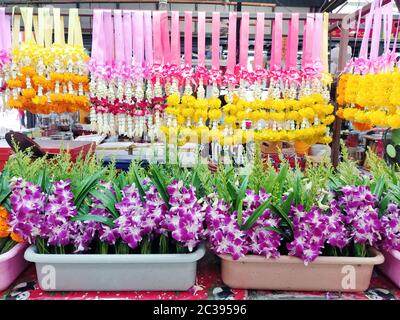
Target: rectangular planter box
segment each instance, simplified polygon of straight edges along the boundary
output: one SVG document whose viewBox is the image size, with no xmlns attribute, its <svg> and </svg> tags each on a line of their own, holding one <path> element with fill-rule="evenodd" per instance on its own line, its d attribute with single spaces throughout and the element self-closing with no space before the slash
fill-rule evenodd
<svg viewBox="0 0 400 320">
<path fill-rule="evenodd" d="M 390 250 L 392 251 L 384 251 L 382 252 L 385 258 L 385 260 L 384 264 L 380 265 L 378 268 L 390 279 L 400 288 L 400 251 L 394 250 Z"/>
<path fill-rule="evenodd" d="M 49 291 L 186 291 L 195 284 L 197 263 L 205 254 L 205 246 L 201 244 L 195 252 L 186 254 L 149 254 L 145 255 L 137 254 L 112 254 L 108 255 L 96 254 L 68 254 L 64 255 L 46 254 L 38 254 L 34 246 L 29 247 L 25 254 L 25 259 L 35 263 L 39 286 L 42 290 Z"/>
<path fill-rule="evenodd" d="M 1 255 L 0 256 L 0 291 L 6 290 L 28 265 L 29 264 L 24 258 L 24 252 L 27 247 L 27 244 L 17 244 L 9 251 Z"/>
<path fill-rule="evenodd" d="M 307 291 L 331 291 L 352 292 L 365 291 L 369 286 L 374 265 L 384 263 L 384 256 L 378 251 L 371 249 L 370 251 L 371 257 L 362 258 L 358 257 L 319 257 L 313 262 L 306 266 L 302 260 L 296 257 L 288 256 L 282 256 L 277 259 L 269 259 L 259 256 L 253 255 L 249 255 L 235 261 L 229 256 L 225 255 L 221 256 L 221 273 L 223 282 L 231 288 L 246 289 L 282 290 Z"/>
</svg>

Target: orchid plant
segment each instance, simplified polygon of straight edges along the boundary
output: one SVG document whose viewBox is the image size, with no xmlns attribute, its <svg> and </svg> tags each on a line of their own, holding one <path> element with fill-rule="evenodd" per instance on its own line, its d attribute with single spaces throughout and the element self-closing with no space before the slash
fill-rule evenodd
<svg viewBox="0 0 400 320">
<path fill-rule="evenodd" d="M 237 167 L 220 166 L 215 174 L 211 173 L 204 164 L 190 170 L 174 165 L 151 165 L 144 169 L 134 162 L 127 172 L 118 172 L 113 163 L 105 168 L 92 154 L 73 163 L 64 152 L 53 160 L 50 166 L 43 160 L 31 161 L 26 155 L 18 153 L 7 163 L 6 170 L 10 184 L 6 186 L 3 202 L 9 213 L 8 223 L 12 232 L 30 243 L 34 243 L 40 253 L 99 253 L 103 254 L 154 253 L 184 253 L 193 251 L 203 240 L 207 240 L 216 254 L 227 254 L 236 259 L 248 254 L 261 255 L 272 259 L 284 254 L 298 257 L 306 263 L 313 262 L 319 255 L 338 256 L 367 256 L 369 246 L 385 250 L 400 249 L 400 195 L 400 181 L 397 174 L 385 171 L 390 181 L 377 175 L 387 168 L 375 159 L 371 166 L 372 177 L 362 174 L 351 161 L 344 159 L 335 172 L 328 161 L 318 166 L 308 165 L 306 172 L 297 168 L 291 169 L 288 163 L 283 160 L 278 172 L 268 161 L 264 163 L 256 159 L 250 175 L 241 175 Z"/>
</svg>

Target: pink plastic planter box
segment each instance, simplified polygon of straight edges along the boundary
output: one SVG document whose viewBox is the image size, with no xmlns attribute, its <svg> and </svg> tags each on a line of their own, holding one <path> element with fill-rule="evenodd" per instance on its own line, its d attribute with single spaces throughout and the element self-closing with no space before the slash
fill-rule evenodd
<svg viewBox="0 0 400 320">
<path fill-rule="evenodd" d="M 340 257 L 326 256 L 319 257 L 313 262 L 306 267 L 301 259 L 291 256 L 282 256 L 276 259 L 268 259 L 260 256 L 252 255 L 248 255 L 235 261 L 229 256 L 225 255 L 221 255 L 221 272 L 222 280 L 227 286 L 237 289 L 280 290 L 291 291 L 328 291 L 357 292 L 366 290 L 369 286 L 374 265 L 381 264 L 385 261 L 382 254 L 374 249 L 370 249 L 370 257 Z M 349 286 L 348 280 L 352 277 L 352 281 Z"/>
<path fill-rule="evenodd" d="M 27 246 L 26 244 L 18 244 L 9 251 L 1 255 L 0 256 L 0 291 L 7 289 L 12 283 L 29 264 L 24 258 L 24 253 Z"/>
<path fill-rule="evenodd" d="M 389 278 L 400 288 L 400 251 L 394 250 L 390 250 L 392 251 L 384 251 L 382 252 L 385 258 L 385 263 L 380 266 L 379 267 L 380 270 Z"/>
</svg>

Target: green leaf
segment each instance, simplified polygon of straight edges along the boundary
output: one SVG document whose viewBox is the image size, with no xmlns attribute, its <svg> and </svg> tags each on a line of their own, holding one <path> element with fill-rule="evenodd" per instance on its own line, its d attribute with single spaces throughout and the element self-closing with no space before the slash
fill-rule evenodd
<svg viewBox="0 0 400 320">
<path fill-rule="evenodd" d="M 387 194 L 382 200 L 380 203 L 379 210 L 379 217 L 382 217 L 385 213 L 387 209 L 390 202 L 391 196 Z"/>
<path fill-rule="evenodd" d="M 237 212 L 238 225 L 241 226 L 242 224 L 242 216 L 243 204 L 243 200 L 240 200 L 238 205 Z"/>
<path fill-rule="evenodd" d="M 193 176 L 192 174 L 191 185 L 194 186 L 196 189 L 196 191 L 199 191 L 201 186 L 201 182 L 197 171 L 198 170 L 194 171 Z"/>
<path fill-rule="evenodd" d="M 293 198 L 295 197 L 295 193 L 293 192 L 291 192 L 288 196 L 284 203 L 282 205 L 282 210 L 287 216 L 289 212 L 292 205 Z"/>
<path fill-rule="evenodd" d="M 384 190 L 385 182 L 383 178 L 384 177 L 380 177 L 376 182 L 375 187 L 373 189 L 372 193 L 376 195 L 379 200 Z"/>
<path fill-rule="evenodd" d="M 5 201 L 1 203 L 3 207 L 8 211 L 6 212 L 11 212 L 11 206 L 9 198 L 5 198 L 7 199 Z"/>
<path fill-rule="evenodd" d="M 236 187 L 235 187 L 231 181 L 228 181 L 227 184 L 227 189 L 229 193 L 232 203 L 234 210 L 236 207 L 236 206 L 238 195 L 238 191 Z"/>
<path fill-rule="evenodd" d="M 3 188 L 1 193 L 0 194 L 0 204 L 1 204 L 6 201 L 11 194 L 11 190 L 8 188 Z"/>
<path fill-rule="evenodd" d="M 78 215 L 85 215 L 89 214 L 90 209 L 88 205 L 89 204 L 83 203 L 78 210 Z"/>
<path fill-rule="evenodd" d="M 115 196 L 116 202 L 121 202 L 122 200 L 122 192 L 119 186 L 120 185 L 114 184 L 113 188 L 115 192 Z"/>
<path fill-rule="evenodd" d="M 297 173 L 296 172 L 295 179 L 293 189 L 293 199 L 295 204 L 298 205 L 301 203 L 301 194 L 302 192 L 301 187 L 302 189 L 301 179 L 300 175 Z"/>
<path fill-rule="evenodd" d="M 166 188 L 163 182 L 158 170 L 156 166 L 152 166 L 150 169 L 150 176 L 161 197 L 164 201 L 167 207 L 169 208 L 171 207 L 169 203 L 169 196 L 166 190 Z"/>
<path fill-rule="evenodd" d="M 266 192 L 271 193 L 273 190 L 275 184 L 275 180 L 277 176 L 276 172 L 271 170 L 269 172 L 268 178 L 266 180 L 264 185 L 262 186 L 265 188 Z"/>
<path fill-rule="evenodd" d="M 286 162 L 280 169 L 280 171 L 276 179 L 276 182 L 275 182 L 278 186 L 278 190 L 282 191 L 283 190 L 283 186 L 285 181 L 287 177 L 287 175 L 289 168 L 289 166 Z"/>
<path fill-rule="evenodd" d="M 104 172 L 103 170 L 98 172 L 92 176 L 88 177 L 81 182 L 78 187 L 75 193 L 75 204 L 78 209 L 82 204 L 84 200 L 87 196 L 88 194 L 96 185 L 101 176 L 102 176 Z"/>
<path fill-rule="evenodd" d="M 293 224 L 291 220 L 289 218 L 286 212 L 283 211 L 283 209 L 273 204 L 270 204 L 269 207 L 271 210 L 281 217 L 290 228 L 293 234 Z"/>
<path fill-rule="evenodd" d="M 142 184 L 140 180 L 139 174 L 138 173 L 137 168 L 135 165 L 133 168 L 133 178 L 135 186 L 139 189 L 138 190 L 139 194 L 142 201 L 143 203 L 145 200 L 145 198 L 146 194 Z"/>
<path fill-rule="evenodd" d="M 256 209 L 254 211 L 251 215 L 247 220 L 245 224 L 242 226 L 242 230 L 246 230 L 250 229 L 259 217 L 263 214 L 270 204 L 270 198 L 263 203 Z"/>
<path fill-rule="evenodd" d="M 273 231 L 281 235 L 286 238 L 289 238 L 287 234 L 278 228 L 274 227 L 265 227 L 264 229 L 268 231 Z"/>
<path fill-rule="evenodd" d="M 249 180 L 249 176 L 245 176 L 240 186 L 239 190 L 237 194 L 237 198 L 236 203 L 237 203 L 236 210 L 238 210 L 240 205 L 240 202 L 244 202 L 242 200 L 244 199 L 247 188 L 247 187 Z"/>
<path fill-rule="evenodd" d="M 112 219 L 110 218 L 105 217 L 96 215 L 92 215 L 88 214 L 89 215 L 78 215 L 74 217 L 71 218 L 71 221 L 94 221 L 102 223 L 107 225 L 111 228 L 114 228 L 114 224 Z"/>
<path fill-rule="evenodd" d="M 101 201 L 103 206 L 111 213 L 114 218 L 118 218 L 120 216 L 119 215 L 115 207 L 116 202 L 116 198 L 110 190 L 104 188 L 100 191 L 98 190 L 94 190 L 89 193 L 100 201 Z"/>
<path fill-rule="evenodd" d="M 339 181 L 338 178 L 334 177 L 329 177 L 329 188 L 333 190 L 334 191 L 339 191 L 342 186 Z"/>
</svg>

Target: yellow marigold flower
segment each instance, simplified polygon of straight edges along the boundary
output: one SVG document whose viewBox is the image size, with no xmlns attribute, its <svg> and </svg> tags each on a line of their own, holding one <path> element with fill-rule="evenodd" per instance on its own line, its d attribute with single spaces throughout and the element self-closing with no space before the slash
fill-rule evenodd
<svg viewBox="0 0 400 320">
<path fill-rule="evenodd" d="M 224 122 L 227 124 L 231 125 L 236 123 L 236 117 L 232 115 L 228 116 L 227 115 L 224 119 Z"/>
<path fill-rule="evenodd" d="M 180 98 L 178 94 L 173 94 L 167 97 L 167 105 L 170 106 L 177 106 L 180 102 Z"/>
<path fill-rule="evenodd" d="M 399 129 L 400 127 L 400 115 L 396 114 L 395 114 L 388 117 L 387 122 L 390 127 L 394 129 Z"/>
<path fill-rule="evenodd" d="M 208 114 L 209 114 L 210 121 L 211 120 L 219 120 L 222 116 L 222 111 L 218 109 L 214 109 L 210 110 Z"/>
<path fill-rule="evenodd" d="M 217 109 L 221 107 L 221 103 L 220 99 L 216 98 L 209 98 L 208 101 L 208 103 L 211 109 Z"/>
</svg>

